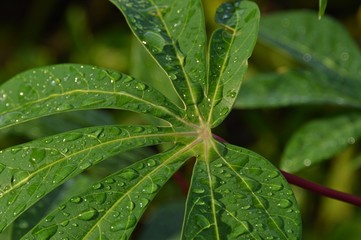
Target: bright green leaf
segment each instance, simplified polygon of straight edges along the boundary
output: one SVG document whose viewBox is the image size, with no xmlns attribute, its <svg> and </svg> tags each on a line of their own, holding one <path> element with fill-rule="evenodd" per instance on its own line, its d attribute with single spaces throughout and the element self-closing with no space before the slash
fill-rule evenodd
<svg viewBox="0 0 361 240">
<path fill-rule="evenodd" d="M 182 118 L 184 113 L 157 91 L 144 83 L 135 80 L 129 76 L 112 71 L 96 67 L 72 64 L 66 64 L 40 68 L 27 71 L 16 76 L 2 85 L 0 89 L 0 129 L 26 121 L 48 115 L 58 113 L 70 111 L 90 109 L 105 108 L 124 109 L 142 113 L 146 113 L 170 121 L 174 124 L 185 121 Z"/>
<path fill-rule="evenodd" d="M 301 223 L 296 201 L 288 184 L 277 169 L 266 160 L 253 152 L 236 146 L 219 144 L 217 152 L 206 152 L 204 156 L 198 157 L 194 170 L 190 192 L 187 202 L 187 207 L 183 232 L 183 239 L 265 239 L 269 238 L 276 239 L 301 239 L 300 229 Z"/>
<path fill-rule="evenodd" d="M 108 126 L 106 127 L 95 127 L 71 131 L 31 142 L 11 148 L 0 151 L 0 180 L 1 184 L 0 193 L 0 210 L 1 214 L 0 225 L 0 231 L 6 227 L 24 211 L 46 194 L 70 178 L 111 156 L 127 150 L 161 143 L 162 142 L 175 140 L 173 133 L 174 130 L 170 128 L 163 128 L 140 126 L 118 127 L 120 126 Z"/>
<path fill-rule="evenodd" d="M 309 166 L 313 165 L 333 156 L 341 151 L 361 137 L 361 115 L 353 113 L 332 118 L 313 121 L 307 124 L 296 132 L 287 145 L 281 163 L 281 168 L 290 172 L 295 172 Z"/>
<path fill-rule="evenodd" d="M 210 46 L 210 55 L 207 85 L 207 96 L 202 105 L 202 109 L 209 126 L 215 126 L 222 122 L 230 111 L 237 95 L 244 75 L 247 68 L 247 61 L 251 54 L 256 41 L 260 16 L 259 11 L 255 3 L 248 1 L 227 2 L 220 6 L 216 14 L 216 21 L 224 27 L 215 31 L 212 36 Z"/>
<path fill-rule="evenodd" d="M 111 0 L 124 14 L 133 32 L 149 51 L 159 64 L 166 72 L 173 84 L 180 97 L 187 106 L 195 106 L 186 109 L 197 114 L 196 104 L 202 100 L 203 96 L 203 87 L 205 80 L 206 70 L 206 39 L 204 17 L 203 9 L 200 0 L 184 0 L 180 1 L 168 0 L 155 0 L 129 1 Z"/>
<path fill-rule="evenodd" d="M 143 160 L 116 173 L 95 184 L 85 192 L 78 195 L 72 198 L 49 215 L 27 235 L 27 239 L 39 239 L 39 236 L 45 236 L 59 239 L 70 236 L 74 239 L 100 239 L 105 235 L 110 239 L 128 239 L 144 211 L 161 188 L 167 181 L 192 154 L 189 145 L 175 147 L 170 150 Z"/>
</svg>

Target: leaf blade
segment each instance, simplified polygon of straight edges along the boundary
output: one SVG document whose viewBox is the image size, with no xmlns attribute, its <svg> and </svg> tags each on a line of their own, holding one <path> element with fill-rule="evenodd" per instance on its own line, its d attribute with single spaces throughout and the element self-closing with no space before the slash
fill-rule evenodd
<svg viewBox="0 0 361 240">
<path fill-rule="evenodd" d="M 361 137 L 361 115 L 358 113 L 350 113 L 331 118 L 312 121 L 302 127 L 292 136 L 287 145 L 281 160 L 281 168 L 290 172 L 295 172 L 327 159 L 333 156 L 341 151 Z"/>
<path fill-rule="evenodd" d="M 206 61 L 205 60 L 205 45 L 206 39 L 204 17 L 202 9 L 201 1 L 197 0 L 193 1 L 188 0 L 180 1 L 164 1 L 154 0 L 126 2 L 111 0 L 124 14 L 129 25 L 137 37 L 149 51 L 159 64 L 167 73 L 184 104 L 189 107 L 189 111 L 198 112 L 196 104 L 202 100 L 203 94 L 202 85 L 205 78 Z"/>
<path fill-rule="evenodd" d="M 218 8 L 216 15 L 216 21 L 224 27 L 217 30 L 213 33 L 211 40 L 210 49 L 209 68 L 207 78 L 207 97 L 203 102 L 202 107 L 208 123 L 213 127 L 219 124 L 227 115 L 232 107 L 239 90 L 243 76 L 247 67 L 247 60 L 251 54 L 257 38 L 258 26 L 260 17 L 258 8 L 255 3 L 247 1 L 237 1 L 234 3 L 225 3 Z"/>
<path fill-rule="evenodd" d="M 164 96 L 152 88 L 123 74 L 101 68 L 90 66 L 74 64 L 65 64 L 40 68 L 27 71 L 16 76 L 4 84 L 0 88 L 0 129 L 33 119 L 57 113 L 70 111 L 101 108 L 111 108 L 128 110 L 152 115 L 177 124 L 185 123 L 181 116 L 185 113 L 165 98 Z"/>
<path fill-rule="evenodd" d="M 196 236 L 206 239 L 238 239 L 242 238 L 253 239 L 265 239 L 270 236 L 276 239 L 299 239 L 301 235 L 301 221 L 295 198 L 287 182 L 275 167 L 258 155 L 248 150 L 227 144 L 223 146 L 219 144 L 218 149 L 214 155 L 210 154 L 206 157 L 197 159 L 188 200 L 183 232 L 183 239 L 190 239 Z"/>
<path fill-rule="evenodd" d="M 33 239 L 44 229 L 49 229 L 56 228 L 60 231 L 55 232 L 51 232 L 51 237 L 70 237 L 78 239 L 97 239 L 101 237 L 106 237 L 110 239 L 128 239 L 137 222 L 150 202 L 166 182 L 172 175 L 188 158 L 192 156 L 189 145 L 185 146 L 177 146 L 165 152 L 143 160 L 106 178 L 94 185 L 84 193 L 79 195 L 65 203 L 62 208 L 55 211 L 47 217 L 53 221 L 48 221 L 44 220 L 27 235 L 29 239 Z M 73 228 L 77 224 L 83 228 Z M 64 215 L 65 210 L 68 214 Z"/>
<path fill-rule="evenodd" d="M 239 109 L 246 108 L 275 107 L 281 107 L 294 105 L 311 104 L 329 104 L 354 107 L 359 108 L 361 104 L 360 94 L 355 90 L 360 88 L 360 84 L 356 83 L 345 84 L 344 82 L 335 80 L 320 72 L 303 70 L 292 70 L 282 73 L 271 73 L 257 74 L 244 82 L 235 103 L 234 107 Z"/>
<path fill-rule="evenodd" d="M 0 201 L 0 209 L 2 216 L 0 223 L 1 230 L 7 226 L 24 211 L 36 202 L 43 196 L 68 179 L 111 156 L 132 149 L 156 144 L 166 141 L 174 141 L 173 128 L 164 128 L 141 126 L 122 127 L 116 126 L 106 126 L 104 127 L 95 127 L 72 131 L 54 136 L 34 141 L 1 151 L 0 158 L 0 166 L 1 172 L 0 179 L 2 183 Z"/>
</svg>

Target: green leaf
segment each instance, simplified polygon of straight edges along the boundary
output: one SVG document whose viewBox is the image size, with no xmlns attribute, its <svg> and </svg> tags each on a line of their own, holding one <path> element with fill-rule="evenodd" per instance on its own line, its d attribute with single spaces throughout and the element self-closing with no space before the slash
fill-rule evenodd
<svg viewBox="0 0 361 240">
<path fill-rule="evenodd" d="M 187 203 L 183 235 L 183 239 L 265 239 L 269 238 L 276 239 L 301 239 L 301 221 L 296 201 L 288 184 L 278 170 L 265 159 L 250 151 L 236 146 L 219 144 L 216 152 L 209 152 L 198 158 L 194 169 L 190 191 Z"/>
<path fill-rule="evenodd" d="M 361 89 L 361 83 L 354 82 L 350 84 L 335 80 L 322 73 L 314 71 L 298 70 L 292 70 L 282 73 L 273 73 L 257 74 L 244 82 L 234 105 L 235 108 L 248 108 L 271 107 L 275 107 L 306 104 L 330 104 L 355 107 L 360 109 L 361 105 L 360 93 L 358 89 Z"/>
<path fill-rule="evenodd" d="M 260 28 L 259 41 L 281 49 L 289 54 L 297 60 L 313 69 L 326 73 L 330 77 L 341 81 L 345 84 L 352 81 L 360 82 L 361 73 L 360 69 L 361 63 L 361 54 L 359 49 L 346 30 L 340 23 L 328 17 L 324 17 L 321 21 L 317 21 L 317 14 L 312 12 L 304 11 L 290 11 L 290 12 L 274 14 L 269 16 L 265 16 L 261 21 Z"/>
<path fill-rule="evenodd" d="M 341 151 L 361 137 L 361 114 L 357 113 L 352 113 L 321 120 L 316 120 L 309 123 L 297 131 L 288 143 L 281 161 L 281 168 L 289 172 L 295 172 L 309 166 L 313 165 L 333 156 Z"/>
<path fill-rule="evenodd" d="M 73 197 L 49 215 L 42 221 L 29 233 L 25 237 L 28 239 L 53 238 L 60 239 L 63 237 L 70 237 L 73 239 L 101 239 L 105 234 L 108 239 L 128 239 L 136 224 L 151 201 L 161 188 L 167 181 L 192 154 L 190 145 L 184 146 L 177 146 L 168 151 L 143 160 L 120 171 L 95 184 L 85 192 Z"/>
<path fill-rule="evenodd" d="M 112 71 L 96 67 L 72 64 L 66 64 L 40 68 L 27 71 L 16 76 L 5 83 L 0 88 L 0 129 L 33 119 L 57 113 L 79 110 L 103 108 L 123 109 L 148 114 L 170 121 L 174 124 L 184 123 L 182 117 L 184 114 L 182 110 L 177 107 L 157 91 L 144 83 L 135 80 L 129 76 Z"/>
<path fill-rule="evenodd" d="M 175 140 L 172 128 L 164 128 L 141 126 L 130 126 L 126 127 L 114 126 L 107 126 L 105 127 L 95 127 L 76 130 L 37 140 L 11 148 L 0 151 L 0 180 L 1 184 L 0 193 L 0 210 L 1 214 L 0 225 L 0 231 L 6 227 L 24 211 L 40 199 L 46 194 L 68 179 L 74 176 L 109 157 L 128 150 L 145 146 L 154 145 L 163 142 Z"/>
<path fill-rule="evenodd" d="M 213 127 L 221 123 L 230 111 L 237 95 L 244 75 L 247 68 L 247 61 L 251 54 L 256 41 L 260 16 L 258 8 L 255 3 L 247 1 L 236 1 L 222 4 L 217 11 L 216 16 L 216 21 L 224 27 L 215 31 L 212 36 L 210 46 L 210 54 L 209 67 L 207 81 L 207 96 L 202 105 L 202 109 L 209 125 Z"/>
<path fill-rule="evenodd" d="M 318 16 L 320 20 L 324 15 L 326 9 L 327 3 L 329 1 L 325 0 L 319 0 L 319 9 Z"/>
<path fill-rule="evenodd" d="M 204 85 L 206 73 L 205 48 L 206 39 L 203 9 L 200 0 L 184 0 L 180 1 L 164 0 L 122 1 L 118 0 L 111 0 L 124 14 L 130 27 L 135 35 L 144 45 L 168 75 L 180 97 L 187 106 L 195 106 L 186 109 L 194 113 L 198 112 L 196 105 L 203 99 L 203 92 L 202 85 Z"/>
</svg>

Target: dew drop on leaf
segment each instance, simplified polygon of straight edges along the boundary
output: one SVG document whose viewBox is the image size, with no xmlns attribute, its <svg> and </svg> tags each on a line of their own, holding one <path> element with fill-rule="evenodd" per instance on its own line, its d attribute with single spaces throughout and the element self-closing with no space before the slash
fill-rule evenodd
<svg viewBox="0 0 361 240">
<path fill-rule="evenodd" d="M 195 216 L 196 224 L 202 229 L 209 228 L 211 225 L 209 221 L 205 216 L 201 215 L 200 216 L 199 214 Z"/>
<path fill-rule="evenodd" d="M 32 233 L 35 238 L 35 239 L 40 240 L 48 240 L 57 232 L 58 226 L 56 225 L 51 225 L 51 226 L 43 228 L 35 228 Z"/>
<path fill-rule="evenodd" d="M 143 128 L 145 127 L 137 126 L 133 128 L 133 132 L 136 133 L 142 133 L 145 129 Z"/>
<path fill-rule="evenodd" d="M 250 232 L 251 230 L 250 224 L 246 221 L 241 221 L 233 230 L 234 237 L 238 237 L 242 235 Z"/>
<path fill-rule="evenodd" d="M 160 187 L 156 184 L 152 183 L 150 184 L 149 184 L 144 187 L 143 192 L 151 194 L 156 192 L 159 188 Z"/>
<path fill-rule="evenodd" d="M 96 209 L 92 208 L 90 208 L 90 209 L 84 212 L 79 214 L 78 217 L 78 219 L 82 220 L 87 221 L 91 220 L 97 217 L 98 215 L 98 211 Z"/>
<path fill-rule="evenodd" d="M 5 170 L 6 166 L 0 163 L 0 174 Z"/>
<path fill-rule="evenodd" d="M 77 196 L 76 197 L 72 197 L 70 200 L 70 202 L 74 203 L 78 203 L 77 204 L 81 202 L 82 202 L 83 199 L 81 197 Z"/>
<path fill-rule="evenodd" d="M 103 204 L 105 201 L 107 196 L 106 193 L 102 192 L 102 193 L 95 194 L 94 197 L 96 203 L 99 204 Z"/>
<path fill-rule="evenodd" d="M 149 203 L 150 201 L 149 200 L 145 198 L 141 198 L 139 201 L 139 207 L 142 208 L 146 207 Z"/>
<path fill-rule="evenodd" d="M 118 231 L 122 230 L 126 230 L 130 228 L 134 227 L 137 221 L 136 217 L 133 215 L 129 215 L 127 219 L 123 219 L 123 221 L 118 221 L 116 222 L 111 225 L 110 230 L 115 232 Z"/>
<path fill-rule="evenodd" d="M 124 171 L 120 174 L 118 175 L 121 177 L 127 180 L 131 180 L 135 178 L 139 175 L 135 170 L 132 169 L 128 169 Z"/>
<path fill-rule="evenodd" d="M 84 170 L 90 167 L 92 164 L 91 162 L 86 162 L 84 163 L 83 163 L 78 167 L 82 170 Z"/>
<path fill-rule="evenodd" d="M 115 180 L 112 178 L 108 178 L 104 181 L 106 182 L 104 183 L 111 184 L 115 183 Z"/>
<path fill-rule="evenodd" d="M 83 134 L 79 132 L 73 132 L 66 134 L 63 138 L 63 142 L 67 142 L 74 141 L 84 136 L 83 135 Z"/>
<path fill-rule="evenodd" d="M 144 33 L 143 37 L 143 41 L 150 47 L 152 52 L 154 53 L 158 53 L 162 52 L 164 47 L 166 44 L 166 42 L 164 38 L 159 33 L 152 31 L 148 31 Z"/>
<path fill-rule="evenodd" d="M 196 188 L 192 189 L 192 192 L 199 194 L 206 192 L 205 191 L 205 189 L 201 188 Z"/>
<path fill-rule="evenodd" d="M 292 206 L 292 202 L 287 199 L 281 199 L 277 205 L 278 207 L 283 208 L 288 208 Z"/>
<path fill-rule="evenodd" d="M 135 87 L 137 90 L 144 91 L 146 89 L 146 85 L 142 83 L 138 82 L 139 83 L 136 83 Z"/>
<path fill-rule="evenodd" d="M 101 183 L 96 183 L 92 185 L 92 188 L 95 190 L 101 189 L 103 186 Z"/>
</svg>

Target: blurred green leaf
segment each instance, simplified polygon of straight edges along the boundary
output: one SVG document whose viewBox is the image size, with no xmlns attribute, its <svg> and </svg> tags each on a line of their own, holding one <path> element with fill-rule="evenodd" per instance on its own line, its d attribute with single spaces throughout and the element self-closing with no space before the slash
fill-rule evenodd
<svg viewBox="0 0 361 240">
<path fill-rule="evenodd" d="M 287 145 L 281 161 L 281 168 L 290 172 L 295 172 L 309 166 L 316 164 L 333 156 L 341 151 L 361 137 L 361 114 L 357 113 L 350 113 L 335 117 L 321 120 L 315 120 L 308 123 L 296 132 Z"/>
<path fill-rule="evenodd" d="M 246 81 L 243 84 L 238 97 L 235 103 L 235 108 L 251 108 L 274 107 L 280 107 L 293 105 L 312 104 L 328 104 L 346 106 L 351 106 L 357 108 L 361 108 L 361 97 L 359 89 L 361 89 L 361 82 L 345 83 L 329 77 L 323 73 L 314 71 L 300 70 L 291 70 L 283 73 L 271 73 L 257 74 Z"/>
</svg>

